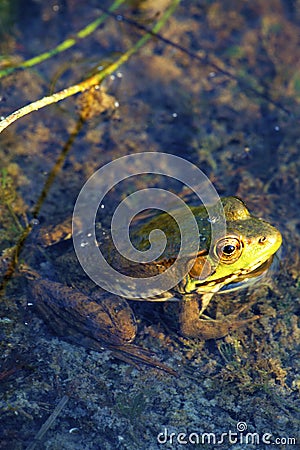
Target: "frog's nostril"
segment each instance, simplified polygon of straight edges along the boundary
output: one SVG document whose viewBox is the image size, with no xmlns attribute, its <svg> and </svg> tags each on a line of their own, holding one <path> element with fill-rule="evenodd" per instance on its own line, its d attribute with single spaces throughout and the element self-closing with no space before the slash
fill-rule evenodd
<svg viewBox="0 0 300 450">
<path fill-rule="evenodd" d="M 263 236 L 259 238 L 258 243 L 261 244 L 262 244 L 268 239 L 264 236 Z"/>
</svg>

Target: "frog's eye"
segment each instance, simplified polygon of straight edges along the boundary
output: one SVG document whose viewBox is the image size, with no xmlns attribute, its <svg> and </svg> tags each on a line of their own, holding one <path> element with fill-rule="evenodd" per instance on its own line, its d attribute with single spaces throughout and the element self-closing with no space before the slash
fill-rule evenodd
<svg viewBox="0 0 300 450">
<path fill-rule="evenodd" d="M 242 252 L 242 244 L 240 240 L 238 238 L 234 237 L 225 237 L 227 238 L 223 238 L 218 241 L 215 247 L 215 252 L 221 262 L 226 263 L 224 264 L 229 264 L 233 263 L 238 260 Z"/>
</svg>

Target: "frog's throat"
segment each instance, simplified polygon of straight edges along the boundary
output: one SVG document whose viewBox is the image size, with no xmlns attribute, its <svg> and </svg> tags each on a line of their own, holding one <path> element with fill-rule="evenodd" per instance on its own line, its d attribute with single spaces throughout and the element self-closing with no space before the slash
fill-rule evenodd
<svg viewBox="0 0 300 450">
<path fill-rule="evenodd" d="M 218 279 L 210 281 L 202 281 L 192 279 L 189 277 L 185 286 L 186 293 L 191 293 L 196 291 L 199 294 L 213 294 L 217 292 L 224 286 L 232 283 L 239 279 L 247 276 L 250 277 L 252 272 L 256 271 L 261 267 L 265 267 L 265 272 L 267 271 L 272 262 L 274 254 L 265 261 L 260 261 L 250 266 L 245 269 L 241 269 L 228 276 Z M 253 275 L 254 278 L 257 275 Z"/>
</svg>

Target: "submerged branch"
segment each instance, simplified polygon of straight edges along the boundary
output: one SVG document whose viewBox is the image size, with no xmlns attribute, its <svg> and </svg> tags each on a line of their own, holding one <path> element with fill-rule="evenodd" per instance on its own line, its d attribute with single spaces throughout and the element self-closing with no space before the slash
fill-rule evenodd
<svg viewBox="0 0 300 450">
<path fill-rule="evenodd" d="M 44 423 L 31 443 L 26 449 L 27 450 L 33 450 L 38 446 L 40 449 L 41 440 L 44 436 L 45 434 L 53 424 L 67 403 L 69 399 L 68 395 L 64 395 L 57 405 L 52 413 L 49 417 Z"/>
</svg>

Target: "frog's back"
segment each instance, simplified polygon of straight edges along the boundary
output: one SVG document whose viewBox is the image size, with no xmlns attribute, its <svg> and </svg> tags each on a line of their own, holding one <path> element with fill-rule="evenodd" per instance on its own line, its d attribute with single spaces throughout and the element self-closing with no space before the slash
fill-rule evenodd
<svg viewBox="0 0 300 450">
<path fill-rule="evenodd" d="M 190 220 L 176 211 L 176 216 L 179 216 L 180 228 L 178 224 L 171 214 L 165 213 L 161 213 L 148 220 L 147 222 L 136 226 L 131 234 L 132 243 L 139 251 L 147 251 L 150 247 L 150 242 L 149 237 L 151 232 L 155 230 L 160 230 L 164 234 L 166 241 L 165 249 L 158 259 L 161 261 L 168 260 L 176 258 L 180 250 L 182 241 L 181 236 L 181 232 L 185 237 L 186 241 L 189 242 L 189 235 L 191 248 L 194 247 L 195 236 L 190 232 Z M 210 229 L 211 225 L 208 219 L 208 215 L 204 206 L 199 206 L 195 207 L 189 207 L 196 220 L 198 227 L 198 235 L 199 251 L 207 250 L 210 242 Z M 155 248 L 161 244 L 162 234 L 151 234 L 151 245 Z"/>
</svg>

